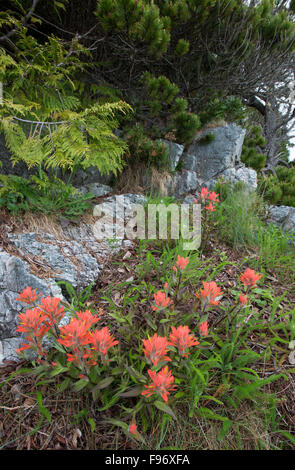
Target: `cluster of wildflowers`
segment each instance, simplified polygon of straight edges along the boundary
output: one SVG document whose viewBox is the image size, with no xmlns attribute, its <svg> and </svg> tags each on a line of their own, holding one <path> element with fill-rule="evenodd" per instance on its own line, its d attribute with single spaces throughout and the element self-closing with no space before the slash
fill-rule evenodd
<svg viewBox="0 0 295 470">
<path fill-rule="evenodd" d="M 160 310 L 164 308 L 170 304 L 171 300 L 169 297 L 167 297 L 165 293 L 161 291 L 157 291 L 157 292 L 158 293 L 154 294 L 154 298 L 156 305 L 151 308 L 155 311 Z M 164 288 L 166 288 L 169 286 L 167 285 L 168 286 Z"/>
<path fill-rule="evenodd" d="M 152 382 L 148 385 L 145 385 L 145 389 L 142 393 L 142 395 L 149 397 L 155 393 L 161 396 L 166 403 L 168 400 L 168 396 L 170 392 L 176 390 L 176 385 L 173 385 L 175 378 L 170 372 L 167 365 L 159 371 L 159 372 L 148 370 L 148 374 Z"/>
<path fill-rule="evenodd" d="M 144 345 L 144 353 L 149 362 L 151 362 L 155 367 L 159 361 L 168 361 L 172 360 L 167 356 L 167 349 L 170 344 L 166 337 L 157 336 L 156 332 L 152 338 L 142 340 Z"/>
<path fill-rule="evenodd" d="M 96 364 L 99 355 L 102 363 L 106 362 L 109 349 L 119 343 L 111 335 L 108 327 L 92 331 L 92 327 L 100 320 L 100 317 L 94 315 L 88 310 L 81 312 L 75 312 L 76 317 L 72 318 L 67 325 L 59 326 L 59 325 L 65 314 L 64 307 L 60 304 L 61 300 L 56 297 L 40 298 L 40 303 L 32 309 L 27 309 L 25 313 L 20 313 L 19 318 L 20 324 L 16 330 L 25 333 L 27 342 L 17 352 L 28 349 L 36 351 L 39 356 L 43 357 L 47 355 L 46 351 L 42 347 L 42 342 L 45 335 L 50 331 L 60 345 L 64 347 L 68 362 L 74 362 L 78 367 L 82 367 L 84 371 Z M 38 298 L 36 291 L 32 291 L 30 287 L 26 287 L 16 300 L 29 304 L 37 302 Z"/>
<path fill-rule="evenodd" d="M 37 308 L 27 309 L 26 313 L 21 313 L 19 316 L 20 325 L 17 327 L 17 331 L 27 334 L 26 335 L 27 344 L 23 342 L 21 346 L 17 351 L 18 352 L 29 349 L 33 349 L 37 352 L 39 356 L 44 356 L 46 354 L 42 347 L 42 342 L 43 338 L 48 331 L 49 327 L 45 325 L 46 316 L 42 314 L 41 310 Z"/>
<path fill-rule="evenodd" d="M 240 276 L 240 279 L 244 286 L 247 287 L 252 288 L 256 287 L 256 284 L 258 280 L 262 278 L 262 275 L 259 274 L 249 268 L 247 268 L 244 273 Z"/>
<path fill-rule="evenodd" d="M 216 211 L 216 208 L 215 204 L 219 202 L 220 202 L 218 198 L 219 194 L 214 193 L 216 192 L 211 192 L 205 187 L 203 187 L 200 192 L 199 197 L 202 205 L 203 204 L 204 205 L 206 210 L 210 212 L 212 212 Z M 195 202 L 199 202 L 196 199 Z"/>
<path fill-rule="evenodd" d="M 220 297 L 224 294 L 214 281 L 210 281 L 212 282 L 203 282 L 203 287 L 204 287 L 200 292 L 200 294 L 195 294 L 196 297 L 201 299 L 201 300 L 203 307 L 203 311 L 204 311 L 211 305 L 217 306 L 221 298 Z"/>
<path fill-rule="evenodd" d="M 176 264 L 174 265 L 172 269 L 176 272 L 177 271 L 184 270 L 188 263 L 189 263 L 189 259 L 187 258 L 181 257 L 178 255 Z"/>
<path fill-rule="evenodd" d="M 143 340 L 144 347 L 143 351 L 149 363 L 155 366 L 162 362 L 172 361 L 167 355 L 169 352 L 169 346 L 175 347 L 182 358 L 186 358 L 190 355 L 189 348 L 199 345 L 199 343 L 190 330 L 188 326 L 182 326 L 182 325 L 176 328 L 172 326 L 172 330 L 168 339 L 164 337 L 159 336 L 155 333 L 151 338 Z M 176 385 L 173 385 L 175 379 L 167 365 L 159 371 L 147 370 L 152 382 L 150 385 L 145 385 L 146 391 L 145 389 L 141 394 L 148 397 L 156 393 L 162 397 L 164 401 L 168 402 L 168 396 L 171 391 L 175 390 Z M 202 336 L 201 327 L 200 329 L 200 333 Z"/>
<path fill-rule="evenodd" d="M 178 328 L 172 327 L 172 331 L 169 337 L 170 343 L 173 346 L 177 348 L 180 355 L 180 356 L 184 357 L 188 357 L 189 353 L 190 354 L 187 349 L 193 346 L 197 346 L 199 343 L 194 336 L 190 334 L 190 329 L 186 326 L 179 326 Z"/>
<path fill-rule="evenodd" d="M 244 273 L 241 274 L 240 279 L 240 280 L 245 288 L 246 292 L 249 292 L 249 290 L 255 288 L 256 286 L 257 281 L 261 279 L 262 275 L 259 274 L 249 268 L 247 268 Z M 239 299 L 240 303 L 242 306 L 246 306 L 248 301 L 248 298 L 241 291 Z"/>
<path fill-rule="evenodd" d="M 55 297 L 40 298 L 35 291 L 28 287 L 16 299 L 27 305 L 26 312 L 19 315 L 19 324 L 17 331 L 25 333 L 27 342 L 20 347 L 19 351 L 30 349 L 35 350 L 40 357 L 46 357 L 47 353 L 42 346 L 44 336 L 48 333 L 52 334 L 63 349 L 67 357 L 67 361 L 78 368 L 79 378 L 86 379 L 87 386 L 92 380 L 92 372 L 91 367 L 99 364 L 105 364 L 109 361 L 108 354 L 110 349 L 120 343 L 112 336 L 108 327 L 98 328 L 97 325 L 100 320 L 100 316 L 95 315 L 89 310 L 75 312 L 75 316 L 71 318 L 67 324 L 59 325 L 66 315 L 60 299 Z M 176 380 L 182 380 L 183 375 L 177 378 L 177 369 L 183 367 L 191 353 L 191 348 L 198 346 L 202 338 L 207 337 L 209 333 L 209 328 L 207 318 L 211 306 L 217 306 L 224 294 L 215 281 L 203 282 L 203 287 L 195 296 L 199 299 L 201 306 L 201 318 L 199 326 L 199 336 L 198 340 L 187 325 L 172 326 L 165 336 L 160 336 L 157 332 L 147 339 L 143 339 L 143 352 L 148 365 L 147 373 L 150 380 L 141 391 L 141 395 L 148 398 L 155 395 L 161 397 L 164 402 L 168 402 L 169 395 L 177 389 Z M 165 332 L 170 313 L 176 314 L 170 308 L 177 301 L 182 273 L 188 264 L 190 259 L 179 256 L 172 269 L 177 274 L 171 277 L 177 280 L 173 289 L 173 280 L 171 281 L 172 289 L 168 298 L 169 286 L 166 281 L 162 290 L 158 290 L 154 295 L 153 311 L 160 311 L 169 306 L 164 324 Z M 262 276 L 249 268 L 240 275 L 240 280 L 245 289 L 240 293 L 239 302 L 241 306 L 246 306 L 248 302 L 247 296 Z M 134 411 L 132 421 L 123 428 L 139 440 L 140 435 L 137 429 Z M 218 202 L 217 195 L 203 188 L 200 197 L 205 201 Z M 50 362 L 53 367 L 60 365 L 54 362 Z"/>
</svg>

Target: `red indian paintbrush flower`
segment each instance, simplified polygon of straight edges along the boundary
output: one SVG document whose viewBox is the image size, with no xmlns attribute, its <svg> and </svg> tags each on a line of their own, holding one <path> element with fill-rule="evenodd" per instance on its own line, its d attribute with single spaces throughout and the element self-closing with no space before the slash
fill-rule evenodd
<svg viewBox="0 0 295 470">
<path fill-rule="evenodd" d="M 158 291 L 154 296 L 155 302 L 157 306 L 153 306 L 152 308 L 155 312 L 155 310 L 159 310 L 160 308 L 164 308 L 170 303 L 170 299 L 168 298 L 164 292 Z"/>
<path fill-rule="evenodd" d="M 128 431 L 132 434 L 136 435 L 138 434 L 137 430 L 137 426 L 135 421 L 133 421 L 128 428 Z"/>
<path fill-rule="evenodd" d="M 205 201 L 205 200 L 208 196 L 209 192 L 207 188 L 205 187 L 204 187 L 201 189 L 200 196 L 203 201 Z"/>
<path fill-rule="evenodd" d="M 206 321 L 204 322 L 199 326 L 200 334 L 203 336 L 207 336 L 208 334 L 208 322 Z"/>
<path fill-rule="evenodd" d="M 148 397 L 156 393 L 162 397 L 162 398 L 166 403 L 168 400 L 168 396 L 170 392 L 176 389 L 176 385 L 173 384 L 175 380 L 174 376 L 172 376 L 170 370 L 169 372 L 168 366 L 166 366 L 158 372 L 150 370 L 147 371 L 152 381 L 152 383 L 148 385 L 145 385 L 146 390 L 145 390 L 140 394 Z"/>
<path fill-rule="evenodd" d="M 59 306 L 60 300 L 61 299 L 56 297 L 54 298 L 51 297 L 41 298 L 41 303 L 40 307 L 43 311 L 46 317 L 49 321 L 48 325 L 51 327 L 55 324 L 60 322 L 64 315 L 65 314 L 63 306 Z"/>
<path fill-rule="evenodd" d="M 146 340 L 146 339 L 142 340 L 144 344 L 144 353 L 147 359 L 155 366 L 157 365 L 159 361 L 170 361 L 171 359 L 166 356 L 167 352 L 167 348 L 169 344 L 169 342 L 166 337 L 158 336 L 155 332 L 154 336 Z"/>
<path fill-rule="evenodd" d="M 213 202 L 220 202 L 218 198 L 219 194 L 217 194 L 214 192 L 210 192 L 209 196 L 208 197 L 209 200 Z"/>
<path fill-rule="evenodd" d="M 185 268 L 189 262 L 189 259 L 187 258 L 181 257 L 178 255 L 176 264 L 174 265 L 172 269 L 175 271 L 177 271 L 177 269 L 181 269 L 181 270 L 185 269 Z"/>
<path fill-rule="evenodd" d="M 37 308 L 25 310 L 27 312 L 19 314 L 19 318 L 21 325 L 17 326 L 17 331 L 20 332 L 26 333 L 26 339 L 28 342 L 28 344 L 22 343 L 21 347 L 16 352 L 32 348 L 37 348 L 37 350 L 40 355 L 44 355 L 46 353 L 42 349 L 41 343 L 44 336 L 49 329 L 44 322 L 45 317 L 42 312 Z"/>
<path fill-rule="evenodd" d="M 109 348 L 118 344 L 119 342 L 113 338 L 110 334 L 108 327 L 105 327 L 99 330 L 96 330 L 90 334 L 90 338 L 91 346 L 92 344 L 94 350 L 99 352 L 101 355 L 102 360 L 104 361 L 107 355 L 108 351 Z"/>
<path fill-rule="evenodd" d="M 99 321 L 99 317 L 94 317 L 88 309 L 84 312 L 76 312 L 77 318 L 72 318 L 70 322 L 66 326 L 59 327 L 61 335 L 61 339 L 58 339 L 58 342 L 66 347 L 72 347 L 77 348 L 85 345 L 90 343 L 89 330 L 92 325 Z"/>
<path fill-rule="evenodd" d="M 45 317 L 39 308 L 35 308 L 31 309 L 27 309 L 25 313 L 21 313 L 18 317 L 21 325 L 17 327 L 17 332 L 23 332 L 31 336 L 39 337 L 43 337 L 49 329 L 44 323 Z"/>
<path fill-rule="evenodd" d="M 209 206 L 207 206 L 204 208 L 210 212 L 216 211 L 216 209 L 210 201 L 208 205 Z"/>
<path fill-rule="evenodd" d="M 200 296 L 203 303 L 206 308 L 207 304 L 218 305 L 219 301 L 220 300 L 215 300 L 223 294 L 221 290 L 214 281 L 210 282 L 203 282 L 204 289 L 202 290 Z M 196 296 L 199 297 L 198 293 Z"/>
<path fill-rule="evenodd" d="M 169 337 L 170 343 L 174 347 L 178 348 L 179 354 L 184 357 L 188 357 L 189 353 L 190 354 L 187 350 L 187 349 L 192 346 L 200 344 L 192 334 L 190 334 L 190 330 L 188 326 L 179 326 L 178 328 L 172 327 L 172 332 Z"/>
<path fill-rule="evenodd" d="M 27 286 L 22 292 L 16 299 L 18 301 L 24 302 L 25 303 L 30 304 L 34 303 L 37 299 L 36 289 L 32 291 L 31 287 Z"/>
<path fill-rule="evenodd" d="M 239 300 L 242 305 L 246 305 L 247 303 L 247 297 L 242 294 L 244 293 L 240 293 L 240 295 Z"/>
<path fill-rule="evenodd" d="M 258 280 L 262 278 L 262 275 L 260 275 L 253 270 L 252 270 L 249 268 L 247 268 L 244 273 L 240 276 L 240 279 L 244 286 L 248 286 L 251 288 L 255 287 Z"/>
</svg>

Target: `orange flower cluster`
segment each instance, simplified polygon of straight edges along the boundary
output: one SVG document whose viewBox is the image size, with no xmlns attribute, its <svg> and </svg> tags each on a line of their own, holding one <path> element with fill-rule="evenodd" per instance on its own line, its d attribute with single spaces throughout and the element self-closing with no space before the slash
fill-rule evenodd
<svg viewBox="0 0 295 470">
<path fill-rule="evenodd" d="M 145 390 L 140 394 L 148 397 L 156 393 L 161 396 L 166 403 L 168 400 L 168 396 L 170 392 L 176 390 L 176 385 L 173 385 L 175 378 L 171 373 L 168 368 L 168 366 L 166 366 L 158 372 L 150 370 L 148 370 L 148 373 L 152 382 L 151 384 L 145 386 L 146 390 Z"/>
<path fill-rule="evenodd" d="M 57 323 L 57 324 L 61 321 L 65 314 L 63 306 L 60 306 L 60 299 L 58 298 L 47 297 L 41 299 L 41 303 L 40 308 L 44 313 L 46 317 L 46 323 L 50 328 Z"/>
<path fill-rule="evenodd" d="M 151 308 L 155 311 L 165 308 L 166 306 L 170 304 L 171 300 L 168 298 L 164 292 L 158 291 L 155 295 L 154 293 L 154 297 L 156 305 Z"/>
<path fill-rule="evenodd" d="M 170 344 L 166 337 L 157 336 L 156 332 L 152 338 L 142 340 L 144 345 L 144 353 L 147 359 L 155 366 L 157 365 L 159 361 L 172 361 L 167 355 L 166 357 L 167 352 L 167 348 Z"/>
<path fill-rule="evenodd" d="M 20 326 L 17 327 L 17 331 L 25 333 L 28 344 L 23 343 L 17 351 L 19 352 L 28 349 L 33 348 L 42 356 L 46 355 L 46 351 L 42 349 L 42 340 L 45 335 L 54 324 L 62 319 L 64 315 L 64 308 L 60 304 L 60 299 L 58 298 L 46 297 L 48 298 L 42 298 L 40 304 L 32 309 L 27 309 L 26 312 L 19 315 Z M 38 299 L 38 297 L 35 290 L 32 291 L 31 287 L 26 287 L 16 299 L 18 301 L 34 305 Z"/>
<path fill-rule="evenodd" d="M 199 328 L 200 332 L 201 335 L 204 336 L 208 336 L 208 322 L 206 321 L 202 323 Z"/>
<path fill-rule="evenodd" d="M 243 295 L 242 291 L 240 294 L 239 300 L 241 304 L 242 305 L 246 305 L 247 303 L 247 297 Z"/>
<path fill-rule="evenodd" d="M 155 333 L 153 337 L 143 341 L 144 345 L 144 353 L 149 362 L 153 364 L 153 366 L 157 366 L 159 362 L 172 361 L 167 355 L 169 350 L 168 347 L 172 346 L 178 349 L 180 356 L 187 358 L 190 353 L 188 349 L 193 346 L 197 346 L 199 343 L 193 335 L 192 335 L 188 326 L 179 326 L 178 328 L 172 327 L 172 331 L 169 338 L 159 336 Z M 158 372 L 150 370 L 147 371 L 152 381 L 150 385 L 145 385 L 146 390 L 141 393 L 148 397 L 156 393 L 162 397 L 164 401 L 168 401 L 168 396 L 172 390 L 174 390 L 176 386 L 172 385 L 175 379 L 166 366 Z"/>
<path fill-rule="evenodd" d="M 20 295 L 15 299 L 18 301 L 20 301 L 29 304 L 33 304 L 37 299 L 36 290 L 34 290 L 32 291 L 31 287 L 28 286 L 28 287 L 24 289 Z"/>
<path fill-rule="evenodd" d="M 132 434 L 136 435 L 138 434 L 136 422 L 134 422 L 136 421 L 132 422 L 128 428 L 128 431 Z"/>
<path fill-rule="evenodd" d="M 205 204 L 209 204 L 204 208 L 210 212 L 216 211 L 215 205 L 212 204 L 215 203 L 220 202 L 218 198 L 219 194 L 214 193 L 216 192 L 211 192 L 205 187 L 203 187 L 199 195 L 200 198 L 202 203 Z"/>
<path fill-rule="evenodd" d="M 90 331 L 90 328 L 100 320 L 100 317 L 93 316 L 89 309 L 84 312 L 76 312 L 77 318 L 73 318 L 67 325 L 60 327 L 61 337 L 62 338 L 57 341 L 64 346 L 71 349 L 73 351 L 67 354 L 68 358 L 68 361 L 75 361 L 79 363 L 83 361 L 89 366 L 97 364 L 97 355 L 100 355 L 102 362 L 106 361 L 109 348 L 119 343 L 111 336 L 108 326 L 98 330 Z"/>
<path fill-rule="evenodd" d="M 113 338 L 110 334 L 108 327 L 105 327 L 99 330 L 96 330 L 92 333 L 91 334 L 90 343 L 92 347 L 91 349 L 98 352 L 101 356 L 102 361 L 103 363 L 106 359 L 108 351 L 109 348 L 118 344 L 119 342 Z"/>
<path fill-rule="evenodd" d="M 201 301 L 203 305 L 204 310 L 210 305 L 218 305 L 219 301 L 219 297 L 220 297 L 224 294 L 214 281 L 210 281 L 212 282 L 203 282 L 203 286 L 204 288 L 205 289 L 201 290 L 200 294 L 195 294 L 196 298 L 201 298 Z"/>
<path fill-rule="evenodd" d="M 80 365 L 84 362 L 88 367 L 97 363 L 97 357 L 99 354 L 103 363 L 106 359 L 109 348 L 119 343 L 111 335 L 107 327 L 97 330 L 91 331 L 92 326 L 98 322 L 100 317 L 95 316 L 88 310 L 82 312 L 76 312 L 76 318 L 72 318 L 68 324 L 63 326 L 58 326 L 60 335 L 57 340 L 63 347 L 70 349 L 67 353 L 68 362 L 75 361 Z M 45 334 L 53 327 L 52 333 L 57 337 L 58 333 L 57 327 L 65 314 L 63 306 L 61 306 L 59 298 L 46 297 L 41 299 L 40 305 L 32 309 L 27 309 L 26 312 L 19 315 L 20 324 L 16 330 L 25 333 L 28 344 L 23 344 L 19 351 L 31 348 L 37 350 L 38 354 L 42 356 L 47 355 L 41 345 Z M 36 291 L 32 291 L 28 286 L 19 296 L 17 300 L 27 303 L 35 302 L 37 299 Z"/>
<path fill-rule="evenodd" d="M 19 316 L 20 325 L 17 327 L 17 331 L 20 332 L 26 333 L 26 339 L 28 342 L 27 344 L 23 343 L 17 351 L 18 352 L 32 348 L 36 349 L 39 355 L 44 356 L 45 352 L 42 348 L 42 341 L 44 336 L 50 328 L 44 324 L 46 318 L 39 308 L 34 308 L 32 309 L 27 309 L 26 313 L 21 313 Z"/>
<path fill-rule="evenodd" d="M 185 268 L 189 262 L 189 259 L 187 258 L 181 257 L 178 255 L 176 264 L 175 264 L 172 269 L 175 271 L 180 270 L 186 269 Z"/>
<path fill-rule="evenodd" d="M 172 346 L 177 348 L 179 353 L 183 357 L 188 357 L 189 354 L 188 349 L 192 346 L 198 345 L 199 343 L 190 332 L 189 326 L 179 326 L 178 328 L 172 327 L 172 331 L 170 335 L 168 341 L 167 337 L 163 337 L 159 336 L 155 333 L 151 338 L 142 340 L 144 345 L 144 353 L 149 362 L 156 366 L 159 362 L 170 361 L 172 360 L 166 355 L 168 352 L 168 347 Z"/>
<path fill-rule="evenodd" d="M 252 270 L 249 268 L 247 268 L 244 273 L 240 276 L 240 279 L 243 284 L 245 287 L 249 287 L 251 288 L 256 287 L 256 282 L 263 277 L 261 276 L 263 275 L 256 274 L 254 270 Z"/>
<path fill-rule="evenodd" d="M 180 355 L 180 356 L 184 357 L 188 357 L 190 353 L 187 351 L 189 347 L 194 346 L 199 344 L 199 343 L 194 336 L 190 334 L 190 329 L 186 326 L 179 326 L 178 328 L 172 327 L 172 332 L 169 337 L 170 341 L 170 345 L 171 345 L 177 348 Z"/>
</svg>

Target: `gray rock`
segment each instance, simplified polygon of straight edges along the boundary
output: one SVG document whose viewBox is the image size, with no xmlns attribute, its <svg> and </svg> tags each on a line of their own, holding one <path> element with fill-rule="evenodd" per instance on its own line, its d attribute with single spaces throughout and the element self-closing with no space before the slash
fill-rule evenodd
<svg viewBox="0 0 295 470">
<path fill-rule="evenodd" d="M 41 257 L 43 263 L 51 269 L 55 280 L 70 282 L 74 288 L 80 289 L 87 286 L 94 280 L 98 279 L 100 272 L 97 261 L 94 257 L 90 255 L 82 245 L 75 241 L 56 240 L 52 235 L 45 233 L 40 234 L 32 233 L 24 233 L 26 234 L 8 235 L 11 242 L 19 249 L 21 254 Z"/>
<path fill-rule="evenodd" d="M 75 172 L 76 173 L 72 176 L 71 183 L 75 186 L 79 187 L 92 183 L 97 183 L 101 184 L 108 185 L 110 184 L 114 177 L 115 176 L 111 173 L 107 175 L 100 172 L 99 171 L 96 166 L 90 166 L 89 168 L 85 169 L 86 170 L 81 169 Z"/>
<path fill-rule="evenodd" d="M 30 273 L 30 267 L 27 262 L 15 256 L 10 255 L 4 251 L 0 251 L 0 363 L 4 360 L 17 360 L 18 356 L 15 351 L 20 345 L 23 340 L 23 336 L 16 331 L 17 325 L 17 317 L 23 308 L 23 304 L 16 299 L 21 291 L 28 286 L 45 296 L 56 296 L 63 299 L 62 293 L 60 287 L 55 283 L 53 279 L 41 279 Z"/>
<path fill-rule="evenodd" d="M 180 158 L 182 169 L 165 182 L 165 186 L 169 195 L 173 195 L 178 198 L 186 194 L 199 192 L 202 186 L 212 189 L 218 180 L 222 178 L 226 181 L 234 183 L 243 181 L 251 191 L 257 188 L 257 174 L 255 170 L 247 168 L 240 160 L 243 143 L 246 131 L 240 127 L 234 124 L 229 124 L 221 127 L 217 127 L 209 130 L 215 135 L 215 139 L 211 143 L 205 144 L 200 143 L 200 139 L 209 132 L 206 130 L 198 135 L 195 141 Z"/>
<path fill-rule="evenodd" d="M 112 188 L 110 186 L 99 183 L 90 183 L 78 188 L 77 188 L 82 194 L 91 193 L 92 193 L 97 197 L 105 196 L 111 192 L 112 192 Z"/>
<path fill-rule="evenodd" d="M 218 180 L 222 179 L 225 181 L 235 184 L 239 182 L 243 182 L 247 186 L 249 190 L 256 190 L 257 186 L 257 173 L 254 169 L 248 168 L 242 163 L 238 168 L 229 168 L 219 175 L 217 179 L 212 179 L 209 181 L 204 183 L 204 186 L 208 187 L 208 189 L 212 189 Z"/>
<path fill-rule="evenodd" d="M 172 181 L 168 183 L 167 191 L 169 195 L 174 196 L 177 198 L 187 193 L 193 193 L 201 188 L 202 182 L 197 176 L 197 172 L 190 170 L 183 170 L 178 172 L 173 176 Z"/>
<path fill-rule="evenodd" d="M 169 164 L 169 169 L 170 171 L 174 171 L 177 166 L 182 155 L 184 150 L 184 146 L 167 140 L 162 140 L 162 141 L 168 148 L 168 152 L 169 152 L 168 156 Z"/>
<path fill-rule="evenodd" d="M 295 245 L 295 207 L 287 206 L 269 206 L 269 217 L 268 221 L 282 228 L 282 230 L 288 232 L 293 235 L 293 241 Z"/>
<path fill-rule="evenodd" d="M 289 218 L 290 215 L 292 220 L 292 213 L 294 213 L 295 215 L 295 208 L 288 206 L 273 206 L 273 205 L 269 207 L 269 220 L 275 224 L 276 225 L 280 226 L 284 226 L 285 223 Z M 294 224 L 294 228 L 295 230 L 295 226 Z"/>
<path fill-rule="evenodd" d="M 222 173 L 229 168 L 233 168 L 240 164 L 240 157 L 243 143 L 246 131 L 240 127 L 234 124 L 230 124 L 225 126 L 215 128 L 210 130 L 215 136 L 215 141 L 205 145 L 198 142 L 208 132 L 207 130 L 201 133 L 193 144 L 189 147 L 187 152 L 182 156 L 183 168 L 188 170 L 195 171 L 200 179 L 204 181 L 209 181 L 216 178 Z"/>
</svg>

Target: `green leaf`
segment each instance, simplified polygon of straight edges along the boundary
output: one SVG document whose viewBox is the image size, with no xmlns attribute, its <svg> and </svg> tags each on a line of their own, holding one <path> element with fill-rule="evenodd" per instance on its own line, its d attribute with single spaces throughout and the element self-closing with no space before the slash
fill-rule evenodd
<svg viewBox="0 0 295 470">
<path fill-rule="evenodd" d="M 53 377 L 58 375 L 64 372 L 68 372 L 68 367 L 64 367 L 60 365 L 56 366 L 58 367 L 54 367 L 54 369 L 50 372 L 50 376 Z"/>
<path fill-rule="evenodd" d="M 232 425 L 232 421 L 228 419 L 224 421 L 222 425 L 222 428 L 219 433 L 217 437 L 218 442 L 219 441 L 222 441 L 226 435 L 227 435 L 230 430 Z"/>
<path fill-rule="evenodd" d="M 119 394 L 120 397 L 124 397 L 127 398 L 139 396 L 141 393 L 143 388 L 139 384 L 139 386 L 134 387 L 130 389 L 129 390 Z"/>
<path fill-rule="evenodd" d="M 173 419 L 177 420 L 177 419 L 172 409 L 165 403 L 161 401 L 155 401 L 154 404 L 158 409 L 166 413 L 172 417 Z"/>
<path fill-rule="evenodd" d="M 82 379 L 78 380 L 75 384 L 74 382 L 73 389 L 77 392 L 81 390 L 86 387 L 89 383 L 89 381 L 87 380 Z"/>
<path fill-rule="evenodd" d="M 278 432 L 283 435 L 289 440 L 290 440 L 293 445 L 295 446 L 295 436 L 294 436 L 288 432 L 287 431 L 279 430 Z"/>
<path fill-rule="evenodd" d="M 57 385 L 57 387 L 61 393 L 63 391 L 69 386 L 71 382 L 71 379 L 70 378 L 66 378 L 62 383 Z"/>
<path fill-rule="evenodd" d="M 126 431 L 128 430 L 128 425 L 122 421 L 116 419 L 110 418 L 109 418 L 104 421 L 104 422 L 112 424 L 121 428 Z"/>
<path fill-rule="evenodd" d="M 132 377 L 134 377 L 136 380 L 145 382 L 146 381 L 146 377 L 140 373 L 130 366 L 126 366 L 126 369 Z"/>
<path fill-rule="evenodd" d="M 91 429 L 92 434 L 94 432 L 96 428 L 96 424 L 94 420 L 92 418 L 88 418 L 88 422 L 89 422 Z"/>
<path fill-rule="evenodd" d="M 107 377 L 99 382 L 94 388 L 96 388 L 100 390 L 101 390 L 109 386 L 114 380 L 114 378 L 110 376 L 111 377 Z"/>
<path fill-rule="evenodd" d="M 50 423 L 51 421 L 51 415 L 48 409 L 43 405 L 42 400 L 42 394 L 41 392 L 37 392 L 37 399 L 39 411 Z"/>
<path fill-rule="evenodd" d="M 219 421 L 223 421 L 223 422 L 228 420 L 228 418 L 213 412 L 211 409 L 204 407 L 202 407 L 197 410 L 197 413 L 202 417 Z"/>
</svg>

